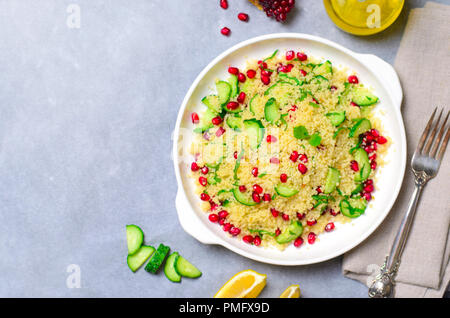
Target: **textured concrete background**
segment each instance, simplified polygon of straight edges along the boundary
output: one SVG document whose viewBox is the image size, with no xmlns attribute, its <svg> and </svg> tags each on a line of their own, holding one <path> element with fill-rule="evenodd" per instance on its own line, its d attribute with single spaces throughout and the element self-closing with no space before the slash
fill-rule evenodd
<svg viewBox="0 0 450 318">
<path fill-rule="evenodd" d="M 425 1 L 411 0 L 396 23 L 382 34 L 364 38 L 351 36 L 337 29 L 328 18 L 320 0 L 298 0 L 295 15 L 284 26 L 268 19 L 245 0 L 230 0 L 230 10 L 223 11 L 216 0 L 151 0 L 111 1 L 103 0 L 41 1 L 0 0 L 0 297 L 210 297 L 234 273 L 249 268 L 268 274 L 268 284 L 261 297 L 277 297 L 289 284 L 300 283 L 304 297 L 366 297 L 367 287 L 341 276 L 340 258 L 316 265 L 289 268 L 255 263 L 218 246 L 204 246 L 185 233 L 178 222 L 174 205 L 176 183 L 170 158 L 171 136 L 179 106 L 192 81 L 207 63 L 227 48 L 250 37 L 277 32 L 303 32 L 328 38 L 361 53 L 373 53 L 393 63 L 410 7 L 424 6 Z M 153 276 L 142 270 L 133 275 L 126 266 L 125 225 L 131 223 L 141 225 L 150 244 L 165 242 L 203 269 L 204 276 L 197 280 L 184 279 L 181 285 L 171 283 L 163 275 Z M 81 28 L 73 29 L 67 27 L 67 8 L 73 2 L 81 7 Z M 69 264 L 77 264 L 81 270 L 81 289 L 66 287 Z M 235 17 L 240 10 L 250 13 L 250 23 L 242 23 Z M 218 32 L 223 25 L 232 28 L 232 37 L 226 38 Z"/>
</svg>

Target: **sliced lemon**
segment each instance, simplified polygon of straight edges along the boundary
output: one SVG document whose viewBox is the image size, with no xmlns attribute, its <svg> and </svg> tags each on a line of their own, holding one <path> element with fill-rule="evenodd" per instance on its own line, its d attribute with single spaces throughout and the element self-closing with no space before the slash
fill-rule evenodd
<svg viewBox="0 0 450 318">
<path fill-rule="evenodd" d="M 238 273 L 225 283 L 215 295 L 214 298 L 256 298 L 260 293 L 266 284 L 266 279 L 267 275 L 258 273 L 252 270 L 245 270 Z"/>
<path fill-rule="evenodd" d="M 300 285 L 290 285 L 280 296 L 280 298 L 299 298 L 301 294 L 301 292 L 299 286 Z"/>
</svg>

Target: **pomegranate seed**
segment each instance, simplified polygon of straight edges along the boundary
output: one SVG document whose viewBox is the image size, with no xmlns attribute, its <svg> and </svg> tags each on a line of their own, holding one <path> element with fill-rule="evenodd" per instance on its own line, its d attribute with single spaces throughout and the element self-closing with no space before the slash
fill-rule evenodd
<svg viewBox="0 0 450 318">
<path fill-rule="evenodd" d="M 301 213 L 297 212 L 296 215 L 299 220 L 301 220 L 307 215 L 305 213 Z"/>
<path fill-rule="evenodd" d="M 254 240 L 253 236 L 249 235 L 247 235 L 242 238 L 242 239 L 245 243 L 252 244 Z"/>
<path fill-rule="evenodd" d="M 310 232 L 308 235 L 308 243 L 310 244 L 314 244 L 316 239 L 316 234 L 314 232 Z"/>
<path fill-rule="evenodd" d="M 291 155 L 290 156 L 290 160 L 294 162 L 296 162 L 299 157 L 299 153 L 297 151 L 293 151 Z"/>
<path fill-rule="evenodd" d="M 280 180 L 282 183 L 286 183 L 288 178 L 287 174 L 284 174 L 284 173 L 280 175 Z"/>
<path fill-rule="evenodd" d="M 214 222 L 212 223 L 218 222 L 219 218 L 220 217 L 216 214 L 210 214 L 209 217 L 208 217 L 211 222 Z"/>
<path fill-rule="evenodd" d="M 207 184 L 207 178 L 206 178 L 202 176 L 199 177 L 199 182 L 202 186 L 206 186 Z"/>
<path fill-rule="evenodd" d="M 232 229 L 232 224 L 228 223 L 225 223 L 223 226 L 223 230 L 226 232 L 230 231 L 231 227 Z"/>
<path fill-rule="evenodd" d="M 236 236 L 240 234 L 241 230 L 239 228 L 235 227 L 231 228 L 229 232 L 230 232 L 231 235 Z"/>
<path fill-rule="evenodd" d="M 292 50 L 288 51 L 286 53 L 286 60 L 290 61 L 291 60 L 295 58 L 295 52 Z"/>
<path fill-rule="evenodd" d="M 238 75 L 239 73 L 239 69 L 235 67 L 229 67 L 228 70 L 229 73 L 234 75 Z"/>
<path fill-rule="evenodd" d="M 306 76 L 307 74 L 307 72 L 305 70 L 301 69 L 300 72 L 302 76 Z"/>
<path fill-rule="evenodd" d="M 218 217 L 222 219 L 226 218 L 228 216 L 228 212 L 225 210 L 223 210 L 218 213 Z"/>
<path fill-rule="evenodd" d="M 371 169 L 374 170 L 376 169 L 377 165 L 376 161 L 375 160 L 371 162 Z"/>
<path fill-rule="evenodd" d="M 261 202 L 261 199 L 258 193 L 254 192 L 252 194 L 252 198 L 254 202 L 259 203 Z"/>
<path fill-rule="evenodd" d="M 308 158 L 306 154 L 301 154 L 299 157 L 300 161 L 304 162 L 305 163 L 309 162 L 308 161 Z"/>
<path fill-rule="evenodd" d="M 223 127 L 219 127 L 219 128 L 216 132 L 216 136 L 219 137 L 223 135 L 226 131 Z"/>
<path fill-rule="evenodd" d="M 275 164 L 279 164 L 279 159 L 275 157 L 273 157 L 270 159 L 270 163 Z"/>
<path fill-rule="evenodd" d="M 380 135 L 378 131 L 379 130 L 373 129 L 370 130 L 370 135 L 374 137 L 375 138 L 379 137 Z"/>
<path fill-rule="evenodd" d="M 352 160 L 350 164 L 350 168 L 354 171 L 357 172 L 355 171 L 359 171 L 359 166 L 357 162 L 358 161 Z"/>
<path fill-rule="evenodd" d="M 341 212 L 339 211 L 334 211 L 333 209 L 329 209 L 331 210 L 329 211 L 332 216 L 336 216 Z"/>
<path fill-rule="evenodd" d="M 258 175 L 258 168 L 256 167 L 255 166 L 252 170 L 252 175 L 255 177 L 259 176 Z"/>
<path fill-rule="evenodd" d="M 293 64 L 289 64 L 285 67 L 287 67 L 287 72 L 291 72 L 294 67 L 294 65 Z"/>
<path fill-rule="evenodd" d="M 245 92 L 241 92 L 238 97 L 237 100 L 238 102 L 242 104 L 243 103 L 245 102 L 246 96 Z"/>
<path fill-rule="evenodd" d="M 261 70 L 269 68 L 268 67 L 268 66 L 266 62 L 262 62 L 262 60 L 260 64 L 259 62 L 257 63 L 261 65 L 259 67 Z"/>
<path fill-rule="evenodd" d="M 238 158 L 238 154 L 236 150 L 233 154 L 234 159 L 237 159 Z"/>
<path fill-rule="evenodd" d="M 197 113 L 193 112 L 191 115 L 191 119 L 193 124 L 198 124 L 199 122 L 199 115 Z"/>
<path fill-rule="evenodd" d="M 278 227 L 275 232 L 275 236 L 279 236 L 281 233 L 281 231 Z"/>
<path fill-rule="evenodd" d="M 296 248 L 297 246 L 297 248 L 301 246 L 304 242 L 304 241 L 301 237 L 297 237 L 299 238 L 295 239 L 294 243 L 293 243 Z"/>
<path fill-rule="evenodd" d="M 248 14 L 244 13 L 239 13 L 238 15 L 238 19 L 244 22 L 247 22 L 249 18 Z"/>
<path fill-rule="evenodd" d="M 209 170 L 210 169 L 206 166 L 202 167 L 201 170 L 202 174 L 206 174 L 204 175 L 208 174 Z"/>
<path fill-rule="evenodd" d="M 373 154 L 370 156 L 369 155 L 369 160 L 373 161 L 374 160 L 375 160 L 377 156 L 375 153 Z"/>
<path fill-rule="evenodd" d="M 321 186 L 318 186 L 316 189 L 317 193 L 319 193 L 319 194 L 323 192 L 321 188 Z"/>
<path fill-rule="evenodd" d="M 261 82 L 262 81 L 264 85 L 269 85 L 270 83 L 270 77 L 266 76 L 262 76 L 261 78 Z"/>
<path fill-rule="evenodd" d="M 229 28 L 225 27 L 221 29 L 221 34 L 225 36 L 229 36 L 231 32 L 231 30 Z"/>
<path fill-rule="evenodd" d="M 377 143 L 380 144 L 384 144 L 388 141 L 387 140 L 385 137 L 381 136 L 380 135 L 377 139 Z"/>
<path fill-rule="evenodd" d="M 214 125 L 218 125 L 222 123 L 222 118 L 220 116 L 216 116 L 218 117 L 214 117 L 212 120 L 212 122 Z"/>
<path fill-rule="evenodd" d="M 335 228 L 335 226 L 333 222 L 328 223 L 325 227 L 325 231 L 327 232 L 330 232 L 334 230 Z"/>
<path fill-rule="evenodd" d="M 366 185 L 363 189 L 364 192 L 372 193 L 374 191 L 374 187 L 371 183 L 370 185 Z"/>
<path fill-rule="evenodd" d="M 306 173 L 308 169 L 307 168 L 304 164 L 300 163 L 298 166 L 298 170 L 299 170 L 301 174 L 305 174 Z"/>
<path fill-rule="evenodd" d="M 246 81 L 246 77 L 245 74 L 241 73 L 240 74 L 239 72 L 238 77 L 239 82 L 244 83 Z"/>
<path fill-rule="evenodd" d="M 274 218 L 278 217 L 280 212 L 277 210 L 273 208 L 271 208 L 271 210 L 270 210 L 272 215 L 274 216 L 272 217 L 276 217 Z"/>
<path fill-rule="evenodd" d="M 355 107 L 359 107 L 359 105 L 352 101 L 350 104 L 350 105 Z"/>
<path fill-rule="evenodd" d="M 366 192 L 365 191 L 362 195 L 364 199 L 367 199 L 365 200 L 370 201 L 372 198 L 371 194 Z"/>
<path fill-rule="evenodd" d="M 370 143 L 376 139 L 371 135 L 367 135 L 365 138 L 368 143 Z"/>
<path fill-rule="evenodd" d="M 352 75 L 348 77 L 348 82 L 352 84 L 358 84 L 359 82 L 359 80 L 357 76 L 356 75 Z"/>
<path fill-rule="evenodd" d="M 284 73 L 288 73 L 289 71 L 288 72 L 288 67 L 283 65 L 277 68 L 278 73 L 280 72 Z"/>
<path fill-rule="evenodd" d="M 261 194 L 263 192 L 263 188 L 257 184 L 255 184 L 254 186 L 253 184 L 253 189 L 257 194 Z"/>
<path fill-rule="evenodd" d="M 253 79 L 256 75 L 256 71 L 250 69 L 250 70 L 247 71 L 247 77 L 251 79 Z"/>
<path fill-rule="evenodd" d="M 337 87 L 333 85 L 330 87 L 331 92 L 332 91 L 338 90 L 337 89 Z"/>
<path fill-rule="evenodd" d="M 286 214 L 282 213 L 282 219 L 286 221 L 289 221 L 290 218 L 288 214 Z"/>
<path fill-rule="evenodd" d="M 226 108 L 230 110 L 234 110 L 237 109 L 239 107 L 239 103 L 234 101 L 230 101 L 232 102 L 227 103 L 226 107 L 228 107 Z"/>
<path fill-rule="evenodd" d="M 208 201 L 210 200 L 210 196 L 206 193 L 201 193 L 200 198 L 202 201 Z"/>
<path fill-rule="evenodd" d="M 268 143 L 276 142 L 277 140 L 277 138 L 276 137 L 272 135 L 268 135 L 266 138 L 266 139 Z"/>
<path fill-rule="evenodd" d="M 191 171 L 195 171 L 194 172 L 199 170 L 199 167 L 197 163 L 196 162 L 192 162 L 191 167 Z"/>
<path fill-rule="evenodd" d="M 317 224 L 317 220 L 313 219 L 314 220 L 307 220 L 307 224 L 308 226 L 312 226 L 316 224 Z"/>
<path fill-rule="evenodd" d="M 223 9 L 227 10 L 225 9 L 228 9 L 228 1 L 226 0 L 220 0 L 220 5 Z"/>
<path fill-rule="evenodd" d="M 240 185 L 242 186 L 239 186 L 239 191 L 243 193 L 244 192 L 246 191 L 246 187 L 244 185 Z"/>
<path fill-rule="evenodd" d="M 219 223 L 218 221 L 219 225 L 224 225 L 225 223 L 225 219 L 219 219 Z"/>
<path fill-rule="evenodd" d="M 261 238 L 259 236 L 255 236 L 254 240 L 253 238 L 253 243 L 255 246 L 259 246 L 261 243 Z"/>
<path fill-rule="evenodd" d="M 372 148 L 370 146 L 366 146 L 365 148 L 364 146 L 364 150 L 367 152 L 365 153 L 369 153 L 368 154 L 372 152 Z"/>
<path fill-rule="evenodd" d="M 308 59 L 306 58 L 308 58 L 306 54 L 302 52 L 298 52 L 297 54 L 297 58 L 301 61 L 304 61 Z"/>
<path fill-rule="evenodd" d="M 372 179 L 368 179 L 365 181 L 365 185 L 373 185 L 373 180 Z"/>
<path fill-rule="evenodd" d="M 266 70 L 262 70 L 261 72 L 261 76 L 268 77 L 270 77 L 272 74 L 273 73 Z"/>
<path fill-rule="evenodd" d="M 271 195 L 267 193 L 266 192 L 263 196 L 263 201 L 268 202 L 272 201 L 271 200 Z"/>
</svg>

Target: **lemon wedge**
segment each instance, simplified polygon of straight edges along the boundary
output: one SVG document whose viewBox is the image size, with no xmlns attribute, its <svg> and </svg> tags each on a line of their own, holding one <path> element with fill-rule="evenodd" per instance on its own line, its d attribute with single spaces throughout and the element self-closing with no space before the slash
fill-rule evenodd
<svg viewBox="0 0 450 318">
<path fill-rule="evenodd" d="M 280 296 L 280 298 L 299 298 L 301 294 L 301 292 L 299 286 L 300 285 L 290 285 Z"/>
<path fill-rule="evenodd" d="M 266 279 L 267 275 L 258 273 L 252 270 L 245 270 L 240 272 L 235 275 L 223 285 L 220 289 L 214 296 L 214 298 L 256 298 L 260 293 L 266 284 Z"/>
</svg>

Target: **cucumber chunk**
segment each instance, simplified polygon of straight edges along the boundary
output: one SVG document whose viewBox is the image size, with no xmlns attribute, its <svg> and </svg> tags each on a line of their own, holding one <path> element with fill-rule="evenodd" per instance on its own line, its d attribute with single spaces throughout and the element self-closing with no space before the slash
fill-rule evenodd
<svg viewBox="0 0 450 318">
<path fill-rule="evenodd" d="M 198 127 L 194 129 L 194 132 L 199 133 L 203 133 L 208 130 L 214 126 L 212 123 L 212 119 L 217 116 L 217 113 L 208 108 L 203 114 L 201 118 L 200 117 L 200 122 Z"/>
<path fill-rule="evenodd" d="M 316 66 L 313 70 L 313 72 L 317 75 L 324 75 L 329 74 L 333 72 L 332 68 L 332 64 L 328 59 L 327 61 L 323 63 Z"/>
<path fill-rule="evenodd" d="M 350 130 L 349 135 L 349 137 L 358 137 L 359 135 L 364 133 L 372 128 L 371 123 L 367 118 L 362 118 L 358 120 Z"/>
<path fill-rule="evenodd" d="M 369 106 L 374 104 L 378 102 L 379 98 L 373 94 L 367 89 L 362 87 L 358 87 L 353 90 L 353 96 L 352 101 L 358 105 L 361 106 Z"/>
<path fill-rule="evenodd" d="M 226 120 L 227 125 L 234 130 L 239 132 L 240 131 L 242 130 L 243 126 L 243 122 L 241 118 L 239 117 L 228 116 Z"/>
<path fill-rule="evenodd" d="M 355 176 L 355 181 L 358 182 L 362 182 L 366 180 L 370 175 L 371 171 L 370 162 L 367 154 L 365 150 L 361 148 L 359 148 L 354 151 L 353 156 L 354 154 L 354 158 L 357 162 L 360 170 L 359 171 Z"/>
<path fill-rule="evenodd" d="M 166 257 L 169 252 L 170 248 L 169 247 L 162 244 L 160 244 L 156 251 L 151 257 L 150 261 L 148 263 L 145 268 L 146 271 L 153 274 L 156 274 L 159 268 L 160 268 Z"/>
<path fill-rule="evenodd" d="M 343 123 L 344 122 L 346 117 L 345 115 L 345 111 L 340 111 L 342 112 L 331 112 L 326 114 L 332 125 L 333 125 L 336 127 Z"/>
<path fill-rule="evenodd" d="M 257 149 L 260 145 L 264 137 L 265 131 L 264 127 L 261 122 L 262 121 L 254 119 L 250 119 L 248 120 L 244 120 L 244 127 L 249 137 L 249 141 L 251 149 Z"/>
<path fill-rule="evenodd" d="M 256 115 L 257 111 L 257 104 L 260 103 L 262 104 L 262 98 L 259 94 L 255 94 L 252 98 L 249 103 L 249 108 L 250 112 L 254 115 Z"/>
<path fill-rule="evenodd" d="M 366 206 L 365 200 L 361 199 L 345 199 L 340 202 L 340 209 L 342 214 L 350 218 L 356 218 L 360 216 L 365 212 Z"/>
<path fill-rule="evenodd" d="M 265 112 L 265 119 L 272 124 L 275 124 L 281 117 L 275 98 L 270 98 L 265 105 L 264 114 Z"/>
<path fill-rule="evenodd" d="M 192 278 L 196 278 L 202 276 L 202 272 L 196 267 L 180 255 L 175 262 L 175 269 L 178 274 L 184 277 Z"/>
<path fill-rule="evenodd" d="M 202 99 L 202 103 L 206 106 L 208 107 L 208 109 L 215 113 L 220 113 L 222 109 L 222 106 L 219 100 L 218 96 L 214 95 L 208 95 Z"/>
<path fill-rule="evenodd" d="M 283 197 L 290 197 L 298 193 L 299 191 L 283 184 L 280 184 L 275 187 L 275 191 L 278 192 L 276 193 Z"/>
<path fill-rule="evenodd" d="M 289 227 L 284 230 L 280 235 L 276 237 L 276 242 L 280 244 L 283 244 L 288 243 L 300 236 L 303 232 L 303 228 L 302 224 L 298 221 L 297 221 L 290 223 Z"/>
<path fill-rule="evenodd" d="M 238 188 L 233 188 L 232 191 L 233 195 L 237 202 L 247 206 L 255 206 L 257 203 L 250 197 L 241 192 Z"/>
<path fill-rule="evenodd" d="M 155 248 L 151 246 L 141 246 L 141 247 L 135 254 L 127 256 L 127 263 L 129 268 L 134 272 L 136 272 L 147 260 L 155 251 Z"/>
<path fill-rule="evenodd" d="M 135 225 L 127 225 L 126 228 L 127 243 L 128 249 L 128 255 L 132 255 L 136 253 L 140 248 L 142 245 L 144 237 L 143 230 L 142 232 L 141 228 Z"/>
<path fill-rule="evenodd" d="M 170 281 L 175 282 L 180 282 L 181 280 L 181 275 L 176 272 L 175 268 L 175 264 L 180 256 L 177 252 L 174 252 L 168 257 L 164 267 L 164 273 L 165 275 Z"/>
<path fill-rule="evenodd" d="M 232 91 L 232 89 L 231 85 L 227 82 L 223 81 L 220 81 L 216 83 L 216 87 L 218 95 L 219 102 L 222 106 L 227 104 L 230 99 Z"/>
<path fill-rule="evenodd" d="M 338 169 L 331 167 L 329 167 L 325 184 L 324 188 L 324 192 L 325 194 L 329 194 L 333 192 L 336 188 L 339 183 L 340 179 L 340 173 Z"/>
<path fill-rule="evenodd" d="M 238 77 L 235 75 L 231 75 L 229 79 L 228 78 L 228 82 L 231 86 L 231 97 L 236 97 L 239 93 L 239 84 Z"/>
</svg>

